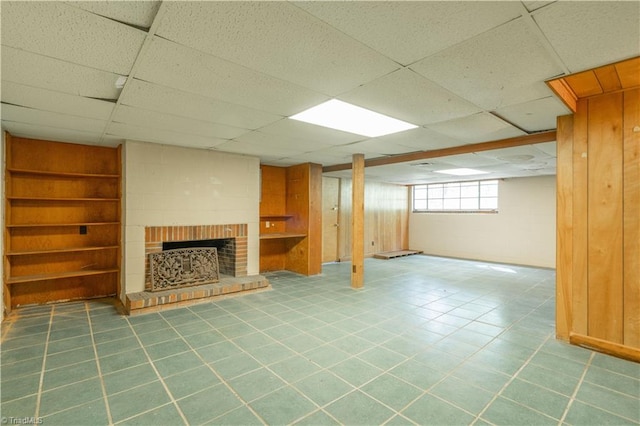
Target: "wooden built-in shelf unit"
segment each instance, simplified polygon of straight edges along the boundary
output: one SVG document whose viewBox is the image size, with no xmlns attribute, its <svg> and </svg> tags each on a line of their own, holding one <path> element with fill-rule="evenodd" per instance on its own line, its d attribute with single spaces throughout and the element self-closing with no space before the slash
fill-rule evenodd
<svg viewBox="0 0 640 426">
<path fill-rule="evenodd" d="M 18 306 L 115 295 L 119 290 L 121 246 L 121 149 L 117 148 L 84 145 L 13 137 L 6 133 L 4 265 L 4 291 L 5 307 L 8 311 Z"/>
<path fill-rule="evenodd" d="M 262 183 L 260 209 L 260 272 L 283 270 L 289 270 L 307 275 L 314 275 L 321 272 L 321 247 L 322 241 L 321 210 L 322 170 L 319 164 L 307 163 L 288 167 L 261 166 Z"/>
</svg>

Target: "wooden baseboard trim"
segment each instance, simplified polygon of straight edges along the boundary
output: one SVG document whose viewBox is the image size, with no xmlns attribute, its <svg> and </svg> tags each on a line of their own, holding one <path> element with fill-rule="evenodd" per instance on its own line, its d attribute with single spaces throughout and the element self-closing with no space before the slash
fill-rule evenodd
<svg viewBox="0 0 640 426">
<path fill-rule="evenodd" d="M 611 355 L 637 362 L 640 362 L 640 348 L 635 348 L 597 338 L 574 333 L 570 333 L 569 341 L 572 344 L 592 349 Z"/>
</svg>

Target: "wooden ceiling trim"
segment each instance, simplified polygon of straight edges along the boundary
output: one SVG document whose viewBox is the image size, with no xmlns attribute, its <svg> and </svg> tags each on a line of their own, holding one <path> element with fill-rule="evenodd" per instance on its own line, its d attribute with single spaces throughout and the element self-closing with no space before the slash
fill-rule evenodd
<svg viewBox="0 0 640 426">
<path fill-rule="evenodd" d="M 578 98 L 582 98 L 602 94 L 604 91 L 599 82 L 593 70 L 571 75 L 564 78 L 567 83 L 571 87 Z"/>
<path fill-rule="evenodd" d="M 416 152 L 385 157 L 381 157 L 365 160 L 365 167 L 380 166 L 421 160 L 446 156 L 470 153 L 535 144 L 547 142 L 552 142 L 556 140 L 556 130 L 549 131 L 499 140 L 459 146 L 434 150 Z M 348 170 L 352 168 L 352 163 L 344 163 L 335 165 L 323 167 L 323 172 L 332 172 Z"/>
<path fill-rule="evenodd" d="M 627 89 L 635 87 L 640 87 L 640 57 L 638 57 L 633 59 L 615 64 L 614 67 L 615 67 L 622 85 L 622 88 Z"/>
<path fill-rule="evenodd" d="M 622 91 L 632 88 L 640 87 L 640 57 L 636 57 L 630 59 L 570 75 L 565 76 L 550 80 L 546 82 L 552 91 L 574 112 L 576 112 L 576 101 L 583 98 Z"/>
<path fill-rule="evenodd" d="M 548 80 L 547 84 L 551 89 L 564 103 L 567 106 L 575 113 L 577 110 L 577 97 L 575 93 L 563 78 L 553 80 L 549 81 Z"/>
<path fill-rule="evenodd" d="M 594 72 L 604 92 L 607 93 L 618 90 L 622 89 L 622 85 L 619 78 L 618 73 L 616 69 L 613 65 L 608 65 L 595 69 Z"/>
</svg>

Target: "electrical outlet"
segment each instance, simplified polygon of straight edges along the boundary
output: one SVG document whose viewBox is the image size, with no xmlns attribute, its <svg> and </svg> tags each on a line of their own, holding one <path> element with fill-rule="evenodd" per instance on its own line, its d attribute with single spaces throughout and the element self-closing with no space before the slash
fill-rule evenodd
<svg viewBox="0 0 640 426">
<path fill-rule="evenodd" d="M 266 225 L 265 223 L 266 228 L 270 228 L 271 224 L 269 221 L 266 221 Z"/>
</svg>

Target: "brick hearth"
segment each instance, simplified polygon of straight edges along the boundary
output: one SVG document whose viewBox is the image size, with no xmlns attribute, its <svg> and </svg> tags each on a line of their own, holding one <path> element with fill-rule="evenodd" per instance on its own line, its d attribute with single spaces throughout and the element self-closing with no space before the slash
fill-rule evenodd
<svg viewBox="0 0 640 426">
<path fill-rule="evenodd" d="M 228 224 L 224 225 L 167 226 L 145 227 L 145 292 L 127 294 L 126 305 L 127 312 L 131 314 L 154 311 L 200 302 L 215 297 L 270 289 L 271 287 L 267 279 L 261 275 L 247 276 L 247 224 Z M 219 283 L 202 285 L 172 290 L 151 292 L 151 281 L 148 254 L 160 252 L 164 242 L 207 240 L 214 239 L 233 239 L 235 247 L 235 261 L 225 270 L 232 271 L 232 276 L 222 276 Z"/>
</svg>

